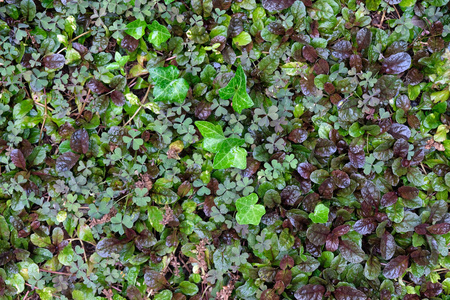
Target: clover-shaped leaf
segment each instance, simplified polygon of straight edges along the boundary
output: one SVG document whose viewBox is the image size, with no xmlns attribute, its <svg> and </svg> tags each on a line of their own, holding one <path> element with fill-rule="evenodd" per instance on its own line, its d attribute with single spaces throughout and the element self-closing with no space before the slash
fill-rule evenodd
<svg viewBox="0 0 450 300">
<path fill-rule="evenodd" d="M 258 198 L 257 194 L 253 193 L 245 197 L 240 198 L 236 200 L 236 206 L 237 212 L 236 219 L 239 224 L 243 225 L 248 224 L 257 225 L 261 222 L 261 217 L 266 213 L 264 206 L 256 203 L 258 202 Z"/>
<path fill-rule="evenodd" d="M 235 75 L 225 87 L 219 90 L 219 94 L 222 99 L 227 99 L 232 98 L 232 106 L 236 112 L 241 113 L 243 109 L 252 107 L 254 103 L 248 94 L 246 90 L 246 76 L 241 66 L 239 66 L 236 71 Z"/>
</svg>

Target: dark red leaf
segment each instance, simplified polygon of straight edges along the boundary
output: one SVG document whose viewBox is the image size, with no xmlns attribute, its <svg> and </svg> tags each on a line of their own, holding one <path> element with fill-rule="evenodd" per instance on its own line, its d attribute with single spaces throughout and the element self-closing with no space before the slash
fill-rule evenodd
<svg viewBox="0 0 450 300">
<path fill-rule="evenodd" d="M 349 177 L 348 174 L 340 170 L 333 170 L 331 174 L 335 185 L 340 188 L 345 188 L 349 186 L 351 182 Z"/>
<path fill-rule="evenodd" d="M 212 112 L 211 107 L 211 103 L 204 101 L 202 101 L 196 106 L 195 111 L 195 117 L 201 120 L 205 120 L 210 116 Z"/>
<path fill-rule="evenodd" d="M 293 268 L 295 264 L 294 260 L 291 256 L 287 255 L 286 255 L 281 259 L 280 263 L 280 267 L 283 271 L 284 270 L 288 268 Z"/>
<path fill-rule="evenodd" d="M 289 140 L 295 143 L 303 143 L 308 137 L 308 132 L 300 128 L 295 128 L 297 129 L 292 130 L 288 137 Z"/>
<path fill-rule="evenodd" d="M 321 58 L 321 59 L 318 60 L 314 66 L 314 71 L 315 71 L 317 75 L 322 74 L 328 74 L 329 70 L 329 65 L 327 61 Z"/>
<path fill-rule="evenodd" d="M 370 204 L 377 207 L 380 201 L 380 193 L 376 185 L 371 181 L 366 181 L 365 185 L 364 186 L 361 190 L 361 194 L 364 200 L 366 201 Z"/>
<path fill-rule="evenodd" d="M 409 143 L 404 139 L 398 139 L 394 144 L 393 151 L 394 149 L 394 155 L 397 157 L 401 157 L 405 158 L 408 156 L 409 148 Z"/>
<path fill-rule="evenodd" d="M 43 65 L 47 68 L 52 69 L 56 69 L 61 68 L 63 67 L 65 63 L 65 59 L 64 55 L 58 54 L 51 54 L 46 56 L 42 59 L 42 61 Z"/>
<path fill-rule="evenodd" d="M 419 70 L 415 68 L 411 68 L 410 71 L 409 69 L 405 78 L 405 83 L 409 85 L 416 85 L 423 81 L 424 75 Z"/>
<path fill-rule="evenodd" d="M 301 89 L 302 93 L 306 96 L 315 96 L 318 94 L 318 90 L 316 87 L 314 81 L 315 77 L 312 73 L 305 77 L 301 77 L 300 82 Z"/>
<path fill-rule="evenodd" d="M 389 192 L 385 194 L 384 194 L 382 198 L 381 199 L 380 204 L 384 207 L 388 207 L 394 204 L 398 201 L 398 197 L 396 192 Z"/>
<path fill-rule="evenodd" d="M 217 49 L 217 51 L 221 51 L 225 48 L 226 44 L 226 37 L 222 36 L 223 35 L 218 35 L 211 39 L 211 45 L 217 44 L 221 44 L 220 45 Z"/>
<path fill-rule="evenodd" d="M 291 6 L 296 1 L 294 0 L 262 0 L 262 4 L 264 8 L 270 12 L 276 11 L 280 11 L 285 9 Z"/>
<path fill-rule="evenodd" d="M 404 52 L 400 52 L 392 55 L 386 58 L 385 59 L 382 64 L 381 71 L 388 74 L 399 74 L 407 70 L 411 65 L 412 60 L 410 55 L 408 53 Z"/>
<path fill-rule="evenodd" d="M 313 171 L 317 170 L 317 168 L 313 165 L 307 162 L 302 162 L 304 163 L 300 163 L 297 168 L 297 171 L 300 175 L 302 177 L 305 179 L 310 179 L 310 176 Z"/>
<path fill-rule="evenodd" d="M 297 300 L 322 300 L 323 296 L 325 292 L 325 287 L 321 285 L 319 285 L 307 284 L 296 291 L 294 295 Z"/>
<path fill-rule="evenodd" d="M 137 48 L 139 44 L 139 40 L 138 40 L 131 36 L 125 33 L 124 36 L 124 37 L 121 42 L 121 47 L 130 52 L 134 52 Z"/>
<path fill-rule="evenodd" d="M 56 169 L 58 172 L 62 172 L 69 171 L 77 162 L 80 156 L 81 155 L 76 154 L 72 152 L 66 152 L 58 157 L 56 160 Z"/>
<path fill-rule="evenodd" d="M 90 89 L 93 92 L 97 94 L 102 94 L 110 91 L 111 90 L 107 87 L 101 82 L 95 79 L 91 79 L 86 83 L 86 87 Z"/>
<path fill-rule="evenodd" d="M 442 289 L 442 284 L 438 282 L 437 283 L 427 282 L 426 285 L 426 290 L 424 293 L 424 295 L 428 298 L 436 297 L 437 296 L 442 293 L 443 287 Z"/>
<path fill-rule="evenodd" d="M 312 224 L 308 229 L 306 233 L 307 238 L 311 241 L 310 242 L 317 246 L 320 246 L 325 244 L 328 235 L 330 231 L 329 228 L 322 224 Z"/>
<path fill-rule="evenodd" d="M 253 157 L 248 156 L 250 157 L 247 157 L 247 168 L 244 170 L 243 175 L 245 177 L 250 177 L 252 176 L 259 170 L 260 166 L 261 163 L 253 158 Z"/>
<path fill-rule="evenodd" d="M 411 136 L 411 130 L 406 126 L 402 124 L 394 123 L 389 130 L 388 133 L 392 135 L 395 139 L 399 139 L 404 138 L 402 139 L 408 140 Z"/>
<path fill-rule="evenodd" d="M 356 221 L 354 225 L 353 224 L 353 229 L 357 232 L 363 235 L 366 235 L 372 233 L 376 228 L 377 224 L 375 220 L 375 218 L 371 217 L 362 219 Z"/>
<path fill-rule="evenodd" d="M 397 107 L 403 109 L 406 113 L 411 107 L 411 102 L 408 97 L 409 96 L 404 95 L 400 95 L 396 100 L 396 105 Z"/>
<path fill-rule="evenodd" d="M 353 53 L 350 57 L 349 63 L 351 68 L 355 68 L 356 72 L 361 72 L 363 67 L 362 60 L 361 56 L 354 54 Z"/>
<path fill-rule="evenodd" d="M 403 298 L 403 300 L 421 300 L 421 298 L 416 294 L 406 294 Z M 391 299 L 390 297 L 389 299 Z"/>
<path fill-rule="evenodd" d="M 394 237 L 388 232 L 386 230 L 381 238 L 380 245 L 380 250 L 382 257 L 386 260 L 390 260 L 393 256 L 395 252 L 397 246 Z"/>
<path fill-rule="evenodd" d="M 332 233 L 328 235 L 326 239 L 326 250 L 329 251 L 333 252 L 337 250 L 339 247 L 339 237 Z"/>
<path fill-rule="evenodd" d="M 302 202 L 302 205 L 305 210 L 305 211 L 310 212 L 314 211 L 315 206 L 320 202 L 320 198 L 319 194 L 315 193 L 311 193 L 304 197 L 304 198 Z"/>
<path fill-rule="evenodd" d="M 113 103 L 117 106 L 122 106 L 124 105 L 126 100 L 125 97 L 122 92 L 115 90 L 111 93 L 111 99 Z"/>
<path fill-rule="evenodd" d="M 380 294 L 381 300 L 391 300 L 391 292 L 389 290 L 385 289 L 381 290 Z"/>
<path fill-rule="evenodd" d="M 228 27 L 228 31 L 227 32 L 228 38 L 233 38 L 239 35 L 243 30 L 243 23 L 241 19 L 236 17 L 232 17 L 234 18 L 231 18 L 230 23 Z"/>
<path fill-rule="evenodd" d="M 427 227 L 427 229 L 431 234 L 435 234 L 440 235 L 448 233 L 450 230 L 450 224 L 448 223 L 442 223 L 433 225 Z"/>
<path fill-rule="evenodd" d="M 286 205 L 291 206 L 295 206 L 298 200 L 299 202 L 301 198 L 301 192 L 299 187 L 297 186 L 291 185 L 285 187 L 280 194 L 282 202 Z"/>
<path fill-rule="evenodd" d="M 428 224 L 421 224 L 416 226 L 415 226 L 414 230 L 417 234 L 421 235 L 425 235 L 427 234 L 427 230 Z"/>
<path fill-rule="evenodd" d="M 364 27 L 359 30 L 356 36 L 356 40 L 358 45 L 358 51 L 360 51 L 369 47 L 370 44 L 372 39 L 372 35 L 371 31 L 367 28 Z"/>
<path fill-rule="evenodd" d="M 216 206 L 215 202 L 214 201 L 214 197 L 212 196 L 206 196 L 205 199 L 203 207 L 203 211 L 207 217 L 209 217 L 211 216 L 212 208 Z"/>
<path fill-rule="evenodd" d="M 148 288 L 153 289 L 156 291 L 160 290 L 169 285 L 165 277 L 159 272 L 152 270 L 147 270 L 144 275 L 144 281 Z"/>
<path fill-rule="evenodd" d="M 349 154 L 349 159 L 352 165 L 356 168 L 363 168 L 365 164 L 365 155 L 364 150 L 359 150 L 361 151 L 355 152 L 350 151 Z"/>
<path fill-rule="evenodd" d="M 133 285 L 129 285 L 126 292 L 127 294 L 127 298 L 130 300 L 141 300 L 143 299 L 141 293 L 138 288 Z"/>
<path fill-rule="evenodd" d="M 274 289 L 266 289 L 261 295 L 261 300 L 279 300 L 279 296 L 276 293 Z"/>
<path fill-rule="evenodd" d="M 432 53 L 441 51 L 445 46 L 445 43 L 442 37 L 430 37 L 427 42 L 427 46 L 428 50 Z"/>
<path fill-rule="evenodd" d="M 326 178 L 321 184 L 318 189 L 319 193 L 323 198 L 330 199 L 333 197 L 333 194 L 335 187 L 334 183 L 332 178 Z"/>
<path fill-rule="evenodd" d="M 80 153 L 85 154 L 88 152 L 89 148 L 89 136 L 87 130 L 83 128 L 74 132 L 71 138 L 70 142 L 70 146 L 73 151 Z"/>
<path fill-rule="evenodd" d="M 412 252 L 411 255 L 411 259 L 417 264 L 422 266 L 426 266 L 429 264 L 429 260 L 428 258 L 430 254 L 431 253 L 427 250 L 419 249 L 417 250 Z"/>
<path fill-rule="evenodd" d="M 391 260 L 385 267 L 383 271 L 383 274 L 386 278 L 391 279 L 395 279 L 399 277 L 405 272 L 408 267 L 409 260 L 408 256 L 402 255 Z"/>
<path fill-rule="evenodd" d="M 416 198 L 419 194 L 419 190 L 415 187 L 407 186 L 403 186 L 399 188 L 397 192 L 398 192 L 399 196 L 407 200 L 412 200 Z"/>
<path fill-rule="evenodd" d="M 346 40 L 341 40 L 343 41 L 338 41 L 332 48 L 332 55 L 337 58 L 343 60 L 349 58 L 352 53 L 352 46 L 350 42 Z"/>
<path fill-rule="evenodd" d="M 82 57 L 88 53 L 88 48 L 81 44 L 76 42 L 73 42 L 72 45 L 73 49 L 74 49 L 78 52 L 79 52 Z"/>
<path fill-rule="evenodd" d="M 367 300 L 368 298 L 363 292 L 352 287 L 348 286 L 339 286 L 334 292 L 334 293 L 336 300 Z"/>
<path fill-rule="evenodd" d="M 349 240 L 341 240 L 339 244 L 339 250 L 341 254 L 348 262 L 355 263 L 359 263 L 366 259 L 366 255 L 364 251 L 354 242 Z"/>
<path fill-rule="evenodd" d="M 423 161 L 424 157 L 425 154 L 424 149 L 418 149 L 413 156 L 410 163 L 410 166 L 416 166 L 420 164 Z"/>
<path fill-rule="evenodd" d="M 13 149 L 11 152 L 10 156 L 12 161 L 16 167 L 26 170 L 26 162 L 23 153 L 18 149 Z"/>
<path fill-rule="evenodd" d="M 333 229 L 332 233 L 338 237 L 344 235 L 350 231 L 351 227 L 350 225 L 340 225 Z"/>
<path fill-rule="evenodd" d="M 314 149 L 314 152 L 317 156 L 322 157 L 329 157 L 337 151 L 337 148 L 335 144 L 331 141 L 326 139 L 320 138 L 318 138 Z"/>
<path fill-rule="evenodd" d="M 276 22 L 272 22 L 268 25 L 267 26 L 267 30 L 272 33 L 278 35 L 284 35 L 286 31 L 286 30 L 282 24 Z"/>
<path fill-rule="evenodd" d="M 221 10 L 227 10 L 231 7 L 232 1 L 233 0 L 213 0 L 213 7 L 214 9 L 217 8 Z"/>
<path fill-rule="evenodd" d="M 315 48 L 309 45 L 305 45 L 302 50 L 303 55 L 306 60 L 312 63 L 314 63 L 318 57 L 318 56 L 317 52 Z"/>
</svg>

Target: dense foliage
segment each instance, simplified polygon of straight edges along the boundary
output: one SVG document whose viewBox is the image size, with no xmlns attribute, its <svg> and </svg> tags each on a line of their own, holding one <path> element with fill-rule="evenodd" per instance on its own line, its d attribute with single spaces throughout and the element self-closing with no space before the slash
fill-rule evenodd
<svg viewBox="0 0 450 300">
<path fill-rule="evenodd" d="M 450 299 L 450 278 L 448 194 L 450 190 L 450 105 L 450 0 L 190 0 L 182 1 L 166 0 L 0 0 L 0 299 L 294 299 Z"/>
</svg>

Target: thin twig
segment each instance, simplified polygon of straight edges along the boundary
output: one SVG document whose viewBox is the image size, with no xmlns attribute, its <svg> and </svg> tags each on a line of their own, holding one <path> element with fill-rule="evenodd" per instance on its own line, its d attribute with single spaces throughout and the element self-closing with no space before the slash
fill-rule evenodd
<svg viewBox="0 0 450 300">
<path fill-rule="evenodd" d="M 141 105 L 139 107 L 133 115 L 124 125 L 124 127 L 128 125 L 135 117 L 139 112 L 143 106 L 144 103 L 145 105 L 145 102 L 148 96 L 151 86 L 150 84 L 149 87 L 147 89 L 146 93 L 141 101 Z"/>
<path fill-rule="evenodd" d="M 41 140 L 44 127 L 48 116 L 47 105 L 47 96 L 45 93 L 45 101 L 44 114 L 44 118 L 42 126 L 40 132 L 39 140 L 40 142 L 43 140 Z"/>
<path fill-rule="evenodd" d="M 168 61 L 176 58 L 177 56 L 176 55 L 171 57 L 170 57 L 164 60 L 167 61 Z"/>
<path fill-rule="evenodd" d="M 43 104 L 38 102 L 34 102 L 35 104 L 44 108 L 45 108 L 45 104 L 44 106 Z M 55 110 L 49 107 L 46 108 L 52 112 Z"/>
<path fill-rule="evenodd" d="M 92 30 L 88 30 L 90 31 L 85 32 L 70 40 L 70 42 L 72 42 L 83 36 L 92 32 Z"/>
<path fill-rule="evenodd" d="M 55 274 L 68 276 L 72 276 L 73 274 L 71 273 L 67 273 L 54 271 L 43 269 L 39 269 L 39 271 L 50 273 Z"/>
<path fill-rule="evenodd" d="M 384 20 L 386 11 L 383 11 L 382 17 L 379 25 L 377 26 L 381 29 L 383 25 L 382 25 Z"/>
</svg>

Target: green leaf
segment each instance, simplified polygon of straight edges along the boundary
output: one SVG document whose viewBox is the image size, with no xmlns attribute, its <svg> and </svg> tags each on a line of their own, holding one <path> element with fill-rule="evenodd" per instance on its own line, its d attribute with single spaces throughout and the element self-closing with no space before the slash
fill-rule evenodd
<svg viewBox="0 0 450 300">
<path fill-rule="evenodd" d="M 179 77 L 179 71 L 175 66 L 171 65 L 167 67 L 158 67 L 149 69 L 149 73 L 153 83 L 159 86 L 163 86 L 168 84 Z"/>
<path fill-rule="evenodd" d="M 148 26 L 149 31 L 150 29 L 150 34 L 148 38 L 149 42 L 158 47 L 160 46 L 160 44 L 165 42 L 171 37 L 170 33 L 166 27 L 160 24 L 159 23 L 159 22 L 155 20 L 150 24 Z"/>
<path fill-rule="evenodd" d="M 309 214 L 309 218 L 315 223 L 326 223 L 328 220 L 329 208 L 323 204 L 321 203 L 320 203 L 315 207 L 314 212 Z"/>
<path fill-rule="evenodd" d="M 20 3 L 20 9 L 22 14 L 28 21 L 32 21 L 34 18 L 36 14 L 36 6 L 33 0 L 22 0 Z"/>
<path fill-rule="evenodd" d="M 245 46 L 251 43 L 252 39 L 249 33 L 242 31 L 239 35 L 233 38 L 233 43 L 234 43 L 239 46 Z"/>
<path fill-rule="evenodd" d="M 138 40 L 145 34 L 145 30 L 148 25 L 147 24 L 145 21 L 137 19 L 138 20 L 136 20 L 126 25 L 125 33 L 126 33 L 134 38 Z"/>
<path fill-rule="evenodd" d="M 155 85 L 153 91 L 154 101 L 162 101 L 183 103 L 186 97 L 187 93 L 189 89 L 189 85 L 184 78 L 178 78 L 179 72 L 176 67 L 171 65 L 167 67 L 161 67 L 153 68 L 149 69 L 150 78 Z"/>
<path fill-rule="evenodd" d="M 219 150 L 219 144 L 226 139 L 225 138 L 221 125 L 215 125 L 209 122 L 203 121 L 196 121 L 195 124 L 204 138 L 202 145 L 205 150 L 215 153 Z"/>
<path fill-rule="evenodd" d="M 179 198 L 177 194 L 173 191 L 171 189 L 160 186 L 155 185 L 152 190 L 151 199 L 157 204 L 162 205 L 175 203 Z"/>
<path fill-rule="evenodd" d="M 229 138 L 225 140 L 219 144 L 219 150 L 215 156 L 213 164 L 213 168 L 218 169 L 226 169 L 232 167 L 240 169 L 245 169 L 247 164 L 246 163 L 247 152 L 244 148 L 237 147 L 245 143 L 242 139 Z"/>
<path fill-rule="evenodd" d="M 179 285 L 180 288 L 182 293 L 186 295 L 192 296 L 197 294 L 199 290 L 197 285 L 188 281 L 182 281 Z"/>
<path fill-rule="evenodd" d="M 183 103 L 186 97 L 187 93 L 189 89 L 189 85 L 184 78 L 180 78 L 171 82 L 167 85 L 163 87 L 161 86 L 156 86 L 153 91 L 153 94 L 155 98 L 154 101 L 163 101 Z"/>
<path fill-rule="evenodd" d="M 236 200 L 236 206 L 237 212 L 236 219 L 239 224 L 243 225 L 248 224 L 257 225 L 260 223 L 261 217 L 266 213 L 264 206 L 256 203 L 258 202 L 258 198 L 257 194 L 253 193 L 245 197 L 240 198 Z"/>
<path fill-rule="evenodd" d="M 162 232 L 164 228 L 164 226 L 161 222 L 163 219 L 163 214 L 161 210 L 157 207 L 156 206 L 152 206 L 148 208 L 148 219 L 152 227 L 158 232 Z"/>
<path fill-rule="evenodd" d="M 91 229 L 88 225 L 84 224 L 82 225 L 80 224 L 78 228 L 77 233 L 78 237 L 82 240 L 90 243 L 95 244 L 95 239 L 94 241 L 93 235 Z"/>
<path fill-rule="evenodd" d="M 33 233 L 30 237 L 31 242 L 35 245 L 42 248 L 49 246 L 51 243 L 50 237 L 48 236 L 42 237 L 38 235 L 35 233 Z"/>
<path fill-rule="evenodd" d="M 70 243 L 59 253 L 58 258 L 59 262 L 64 265 L 69 267 L 74 260 L 76 255 L 74 251 L 71 243 Z"/>
<path fill-rule="evenodd" d="M 29 100 L 24 100 L 14 106 L 13 113 L 13 118 L 16 120 L 24 118 L 33 107 L 33 103 L 34 104 L 32 99 L 27 99 Z"/>
<path fill-rule="evenodd" d="M 245 73 L 242 68 L 242 66 L 239 66 L 234 77 L 230 81 L 225 87 L 219 90 L 219 94 L 222 99 L 228 99 L 232 97 L 232 106 L 236 112 L 241 113 L 243 109 L 252 107 L 254 103 L 246 91 L 246 77 Z"/>
</svg>

